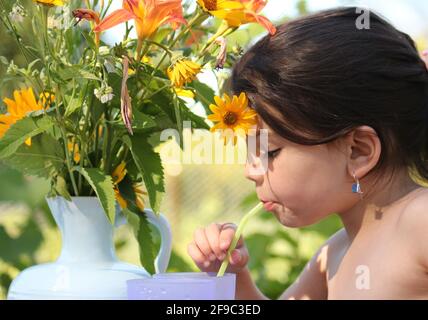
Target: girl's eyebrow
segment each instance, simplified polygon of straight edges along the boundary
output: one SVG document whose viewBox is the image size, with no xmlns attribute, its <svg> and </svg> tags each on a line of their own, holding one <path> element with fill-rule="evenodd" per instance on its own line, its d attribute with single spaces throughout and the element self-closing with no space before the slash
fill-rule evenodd
<svg viewBox="0 0 428 320">
<path fill-rule="evenodd" d="M 260 135 L 260 131 L 261 129 L 269 131 L 268 132 L 268 137 L 269 141 L 271 139 L 275 141 L 278 141 L 278 137 L 279 138 L 276 133 L 275 134 L 272 130 L 264 128 L 257 128 L 256 135 L 256 137 L 259 137 Z"/>
</svg>

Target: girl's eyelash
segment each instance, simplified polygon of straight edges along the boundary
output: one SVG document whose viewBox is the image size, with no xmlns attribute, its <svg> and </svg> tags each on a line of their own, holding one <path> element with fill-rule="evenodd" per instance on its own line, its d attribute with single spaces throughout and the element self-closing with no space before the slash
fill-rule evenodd
<svg viewBox="0 0 428 320">
<path fill-rule="evenodd" d="M 268 158 L 274 159 L 272 158 L 274 158 L 278 155 L 281 150 L 281 148 L 276 149 L 271 151 L 268 151 Z"/>
</svg>

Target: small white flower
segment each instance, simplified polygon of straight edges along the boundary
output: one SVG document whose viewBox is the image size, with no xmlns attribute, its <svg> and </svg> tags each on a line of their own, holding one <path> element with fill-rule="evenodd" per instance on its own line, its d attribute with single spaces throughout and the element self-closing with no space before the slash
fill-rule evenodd
<svg viewBox="0 0 428 320">
<path fill-rule="evenodd" d="M 60 18 L 55 18 L 57 17 L 49 16 L 47 22 L 47 27 L 50 29 L 61 29 L 62 27 L 62 23 Z"/>
<path fill-rule="evenodd" d="M 108 55 L 110 52 L 110 51 L 109 47 L 105 46 L 100 46 L 99 49 L 99 55 L 104 56 Z"/>
<path fill-rule="evenodd" d="M 112 100 L 114 96 L 113 92 L 113 88 L 109 86 L 105 83 L 102 83 L 101 87 L 99 88 L 94 89 L 94 93 L 97 98 L 104 104 Z"/>
<path fill-rule="evenodd" d="M 100 101 L 103 103 L 107 103 L 107 102 L 112 100 L 114 96 L 112 93 L 110 93 L 102 95 Z"/>
<path fill-rule="evenodd" d="M 12 60 L 9 65 L 7 69 L 7 74 L 9 75 L 13 75 L 11 76 L 17 75 L 18 71 L 19 70 L 17 65 L 15 65 L 13 60 Z"/>
<path fill-rule="evenodd" d="M 27 15 L 24 9 L 20 4 L 16 3 L 15 3 L 12 8 L 11 12 L 9 14 L 10 19 L 15 22 L 23 22 L 25 16 Z"/>
</svg>

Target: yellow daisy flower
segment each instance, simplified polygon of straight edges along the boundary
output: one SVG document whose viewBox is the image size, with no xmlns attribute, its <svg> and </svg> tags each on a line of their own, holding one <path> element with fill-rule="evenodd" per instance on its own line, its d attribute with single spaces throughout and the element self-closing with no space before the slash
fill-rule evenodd
<svg viewBox="0 0 428 320">
<path fill-rule="evenodd" d="M 167 68 L 167 74 L 171 81 L 173 85 L 177 88 L 181 88 L 185 83 L 189 83 L 193 81 L 196 77 L 196 75 L 200 72 L 202 67 L 198 64 L 186 58 L 181 58 Z"/>
<path fill-rule="evenodd" d="M 121 194 L 118 186 L 120 182 L 124 179 L 127 173 L 126 166 L 126 162 L 121 162 L 115 169 L 112 174 L 112 176 L 114 187 L 115 196 L 117 201 L 122 209 L 127 208 L 128 204 L 124 197 Z M 135 195 L 135 199 L 137 207 L 142 211 L 143 211 L 145 207 L 144 202 L 144 196 L 148 194 L 143 190 L 142 184 L 133 184 L 133 188 Z"/>
<path fill-rule="evenodd" d="M 35 2 L 39 4 L 50 6 L 63 6 L 64 4 L 64 0 L 32 0 Z"/>
<path fill-rule="evenodd" d="M 41 101 L 36 101 L 32 88 L 27 88 L 29 89 L 15 90 L 13 94 L 14 100 L 7 98 L 3 100 L 7 107 L 7 113 L 0 115 L 0 138 L 4 136 L 4 135 L 10 127 L 18 121 L 27 116 L 28 113 L 44 109 Z M 31 145 L 31 137 L 24 142 L 28 145 Z"/>
<path fill-rule="evenodd" d="M 233 131 L 233 133 L 240 135 L 243 133 L 248 134 L 248 130 L 252 127 L 257 124 L 257 115 L 255 111 L 248 107 L 248 99 L 243 91 L 239 96 L 234 95 L 232 99 L 226 94 L 224 94 L 223 99 L 217 96 L 214 97 L 216 104 L 212 104 L 209 106 L 213 114 L 208 115 L 207 118 L 212 121 L 217 123 L 211 129 L 211 131 L 221 130 L 222 135 L 225 139 L 225 143 L 227 143 L 230 137 L 228 134 L 229 129 Z M 236 142 L 236 137 L 234 137 L 234 142 Z"/>
</svg>

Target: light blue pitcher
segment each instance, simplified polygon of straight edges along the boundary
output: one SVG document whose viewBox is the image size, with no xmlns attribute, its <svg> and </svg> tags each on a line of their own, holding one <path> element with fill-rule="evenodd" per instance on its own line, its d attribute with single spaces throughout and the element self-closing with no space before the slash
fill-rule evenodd
<svg viewBox="0 0 428 320">
<path fill-rule="evenodd" d="M 94 197 L 72 197 L 72 203 L 61 197 L 47 198 L 48 204 L 61 233 L 62 239 L 62 248 L 60 256 L 55 262 L 33 266 L 21 272 L 13 281 L 8 292 L 8 299 L 127 299 L 127 280 L 150 277 L 149 273 L 143 268 L 119 261 L 115 254 L 113 239 L 114 228 L 109 222 L 98 199 Z M 170 258 L 172 246 L 171 230 L 168 222 L 162 214 L 158 218 L 151 210 L 145 210 L 149 222 L 159 230 L 161 237 L 161 245 L 159 253 L 155 260 L 155 267 L 156 273 L 162 273 L 166 271 Z M 124 217 L 117 213 L 116 226 L 126 222 Z"/>
</svg>

